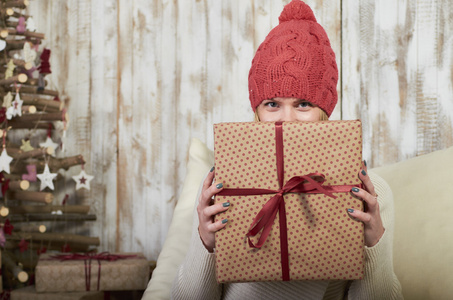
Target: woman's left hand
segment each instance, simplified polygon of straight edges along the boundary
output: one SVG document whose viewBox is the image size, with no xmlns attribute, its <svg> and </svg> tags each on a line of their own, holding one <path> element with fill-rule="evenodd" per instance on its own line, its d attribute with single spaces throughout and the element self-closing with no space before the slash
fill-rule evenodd
<svg viewBox="0 0 453 300">
<path fill-rule="evenodd" d="M 369 247 L 376 245 L 382 236 L 385 230 L 380 216 L 379 204 L 377 200 L 378 195 L 376 194 L 373 183 L 368 175 L 366 165 L 363 164 L 361 172 L 359 172 L 359 178 L 363 183 L 364 189 L 353 188 L 351 193 L 364 201 L 364 211 L 348 209 L 350 216 L 364 223 L 365 245 Z"/>
</svg>

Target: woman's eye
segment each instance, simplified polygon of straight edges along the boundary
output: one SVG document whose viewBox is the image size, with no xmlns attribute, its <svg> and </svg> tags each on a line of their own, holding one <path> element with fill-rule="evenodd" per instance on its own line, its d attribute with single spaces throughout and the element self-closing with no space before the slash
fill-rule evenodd
<svg viewBox="0 0 453 300">
<path fill-rule="evenodd" d="M 268 102 L 263 105 L 274 108 L 278 106 L 279 105 L 275 102 Z"/>
<path fill-rule="evenodd" d="M 309 102 L 302 102 L 298 105 L 303 108 L 312 107 L 312 104 Z"/>
</svg>

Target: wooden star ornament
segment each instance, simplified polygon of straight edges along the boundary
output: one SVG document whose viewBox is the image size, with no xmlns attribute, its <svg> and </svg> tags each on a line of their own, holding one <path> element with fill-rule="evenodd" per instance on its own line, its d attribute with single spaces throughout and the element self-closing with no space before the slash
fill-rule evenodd
<svg viewBox="0 0 453 300">
<path fill-rule="evenodd" d="M 83 188 L 90 190 L 90 181 L 95 177 L 87 174 L 86 174 L 84 170 L 82 170 L 79 175 L 71 177 L 76 181 L 76 190 Z"/>
<path fill-rule="evenodd" d="M 48 165 L 49 164 L 46 164 L 44 170 L 45 171 L 41 174 L 38 174 L 37 176 L 41 181 L 40 191 L 41 191 L 45 188 L 48 187 L 52 190 L 54 190 L 53 179 L 59 174 L 55 173 L 50 173 L 50 171 Z"/>
<path fill-rule="evenodd" d="M 32 17 L 28 17 L 26 23 L 26 30 L 30 31 L 31 32 L 35 32 L 37 28 L 36 27 L 35 23 Z"/>
<path fill-rule="evenodd" d="M 11 118 L 17 116 L 22 116 L 22 110 L 23 100 L 21 100 L 19 93 L 16 93 L 15 99 L 12 103 L 11 107 L 8 108 L 6 113 L 8 121 L 9 120 L 13 119 Z"/>
<path fill-rule="evenodd" d="M 6 108 L 7 108 L 11 107 L 13 99 L 13 97 L 11 93 L 12 92 L 8 92 L 3 98 L 3 102 L 2 106 Z"/>
<path fill-rule="evenodd" d="M 5 72 L 5 79 L 7 79 L 13 76 L 14 69 L 16 68 L 16 67 L 12 59 L 11 58 L 7 64 L 7 68 Z"/>
<path fill-rule="evenodd" d="M 3 171 L 4 171 L 9 174 L 10 172 L 10 163 L 12 162 L 13 158 L 8 155 L 5 148 L 4 148 L 0 156 L 0 172 Z"/>
<path fill-rule="evenodd" d="M 57 149 L 58 145 L 57 143 L 54 143 L 52 139 L 48 136 L 45 142 L 39 143 L 40 147 L 47 148 L 49 148 L 54 151 L 47 152 L 49 153 L 53 153 L 50 155 L 55 156 L 55 150 Z"/>
<path fill-rule="evenodd" d="M 22 139 L 21 142 L 22 140 L 22 145 L 20 147 L 21 150 L 25 152 L 26 152 L 30 151 L 34 149 L 31 145 L 31 141 L 30 140 L 26 140 Z"/>
<path fill-rule="evenodd" d="M 32 48 L 32 44 L 29 42 L 25 42 L 24 44 L 23 53 L 23 57 L 26 63 L 30 63 L 34 64 L 34 62 L 37 56 L 37 52 Z"/>
</svg>

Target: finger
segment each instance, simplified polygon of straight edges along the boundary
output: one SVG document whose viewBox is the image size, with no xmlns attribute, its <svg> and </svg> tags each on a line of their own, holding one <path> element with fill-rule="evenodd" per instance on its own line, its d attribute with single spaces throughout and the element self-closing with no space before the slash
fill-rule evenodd
<svg viewBox="0 0 453 300">
<path fill-rule="evenodd" d="M 203 183 L 201 195 L 200 193 L 199 205 L 203 207 L 207 206 L 211 204 L 212 197 L 217 193 L 221 191 L 223 187 L 223 183 L 214 183 L 213 185 L 214 175 L 214 167 L 213 167 L 206 177 Z"/>
<path fill-rule="evenodd" d="M 359 210 L 349 209 L 347 211 L 350 216 L 354 219 L 362 222 L 365 224 L 369 223 L 371 220 L 371 216 L 370 214 Z"/>
<path fill-rule="evenodd" d="M 206 177 L 203 183 L 203 190 L 207 189 L 212 183 L 214 179 L 214 167 L 212 167 L 210 171 Z"/>
<path fill-rule="evenodd" d="M 223 188 L 223 184 L 221 183 L 213 183 L 206 189 L 202 191 L 201 196 L 202 200 L 201 198 L 200 204 L 205 205 L 207 205 L 206 206 L 211 204 L 212 197 L 216 194 L 220 192 Z"/>
<path fill-rule="evenodd" d="M 368 191 L 371 195 L 376 196 L 374 186 L 366 170 L 364 169 L 362 169 L 359 173 L 359 179 L 362 181 L 366 191 Z"/>
<path fill-rule="evenodd" d="M 221 204 L 217 204 L 213 205 L 211 201 L 214 195 L 219 192 L 224 188 L 222 183 L 215 184 L 214 182 L 207 190 L 203 191 L 200 197 L 199 203 L 197 207 L 197 211 L 201 222 L 202 221 L 208 220 L 212 222 L 215 214 L 225 210 L 229 208 L 229 202 Z M 223 205 L 224 210 L 220 209 Z"/>
<path fill-rule="evenodd" d="M 354 187 L 354 188 L 350 189 L 353 194 L 354 195 L 361 199 L 366 203 L 367 211 L 374 212 L 378 207 L 377 197 L 376 196 L 372 196 L 370 193 L 365 190 Z"/>
<path fill-rule="evenodd" d="M 228 221 L 228 219 L 223 219 L 216 222 L 212 223 L 207 226 L 207 229 L 212 232 L 216 232 L 221 229 L 225 227 Z"/>
<path fill-rule="evenodd" d="M 380 215 L 374 216 L 370 213 L 364 212 L 359 210 L 347 209 L 348 213 L 352 219 L 363 222 L 364 226 L 364 230 L 365 244 L 366 246 L 371 247 L 375 245 L 379 241 L 383 234 L 385 230 L 382 224 L 381 220 Z"/>
<path fill-rule="evenodd" d="M 203 216 L 210 219 L 214 217 L 215 215 L 225 211 L 230 207 L 230 202 L 226 201 L 228 202 L 220 203 L 219 203 L 205 207 L 202 212 Z"/>
<path fill-rule="evenodd" d="M 368 172 L 367 168 L 367 164 L 366 160 L 363 160 L 362 163 L 362 167 L 361 168 L 367 172 Z"/>
</svg>

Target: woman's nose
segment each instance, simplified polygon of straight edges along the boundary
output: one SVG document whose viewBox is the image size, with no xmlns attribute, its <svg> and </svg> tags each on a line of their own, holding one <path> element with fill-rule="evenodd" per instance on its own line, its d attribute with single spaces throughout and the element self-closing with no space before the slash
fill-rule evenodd
<svg viewBox="0 0 453 300">
<path fill-rule="evenodd" d="M 282 110 L 282 113 L 280 117 L 280 121 L 288 122 L 297 121 L 296 114 L 296 113 L 292 107 L 284 107 L 286 108 Z"/>
</svg>

